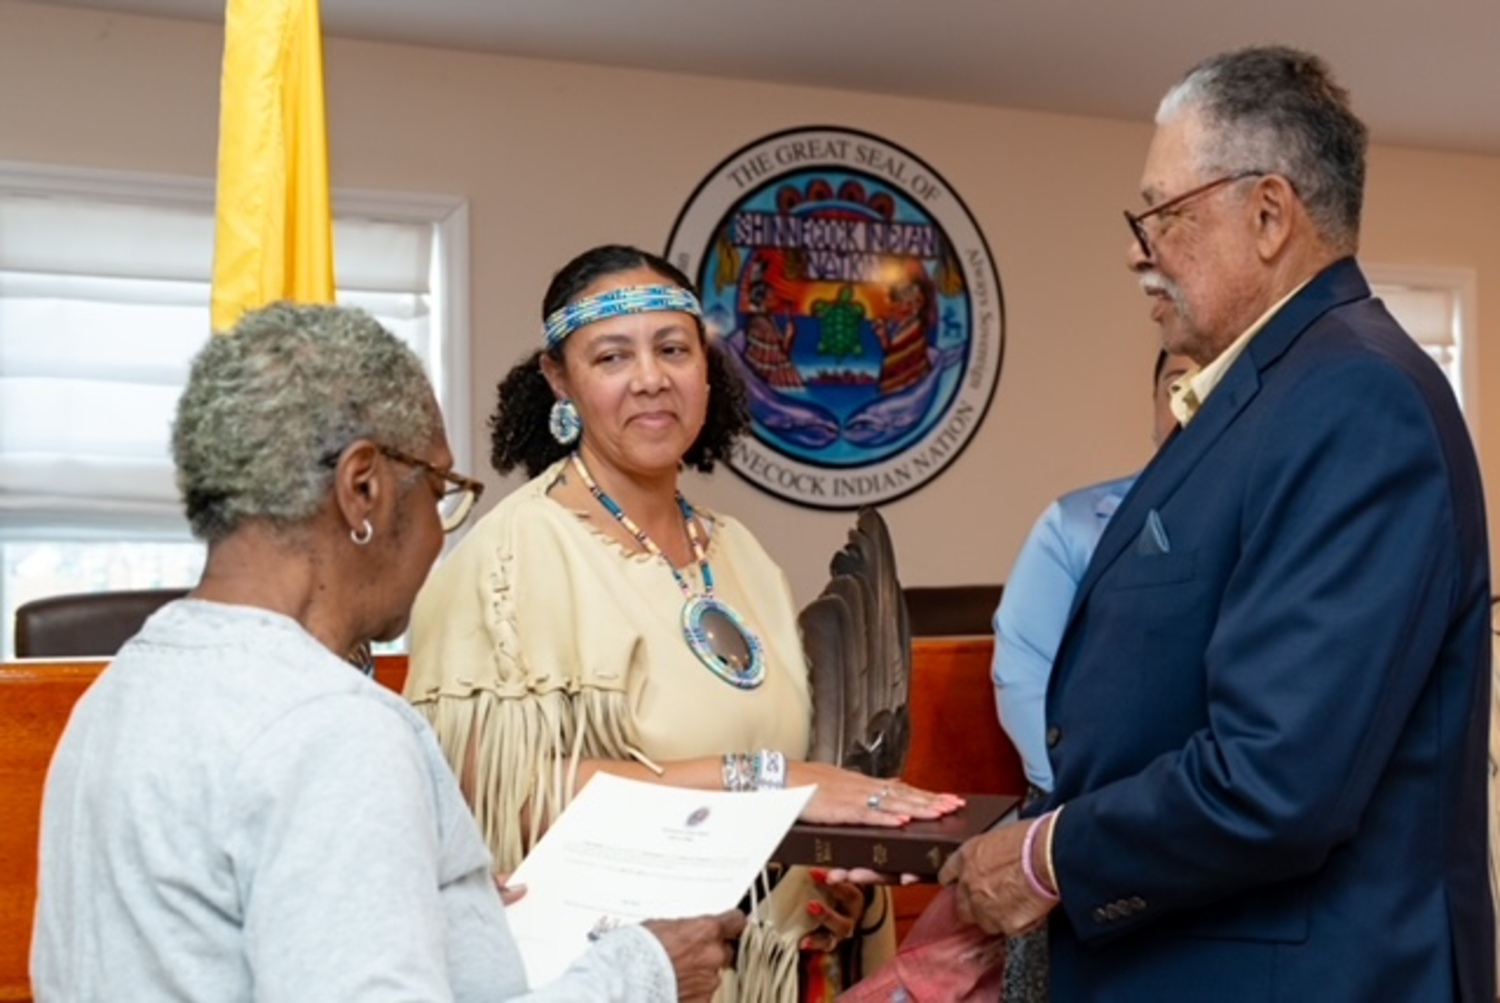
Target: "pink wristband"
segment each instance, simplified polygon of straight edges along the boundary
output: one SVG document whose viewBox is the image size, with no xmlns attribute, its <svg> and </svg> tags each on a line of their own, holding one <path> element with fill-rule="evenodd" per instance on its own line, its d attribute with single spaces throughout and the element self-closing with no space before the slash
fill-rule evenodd
<svg viewBox="0 0 1500 1003">
<path fill-rule="evenodd" d="M 1057 893 L 1046 888 L 1039 878 L 1033 865 L 1033 850 L 1037 833 L 1043 820 L 1050 817 L 1051 812 L 1038 818 L 1032 822 L 1025 835 L 1021 852 L 1023 871 L 1030 887 L 1034 893 L 1047 902 L 1057 902 L 1061 899 Z"/>
</svg>

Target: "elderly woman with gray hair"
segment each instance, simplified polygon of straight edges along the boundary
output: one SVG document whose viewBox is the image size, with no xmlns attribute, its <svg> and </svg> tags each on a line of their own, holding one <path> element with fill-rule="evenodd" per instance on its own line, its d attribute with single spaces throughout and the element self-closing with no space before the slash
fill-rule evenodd
<svg viewBox="0 0 1500 1003">
<path fill-rule="evenodd" d="M 191 595 L 156 614 L 78 703 L 52 762 L 45 792 L 32 975 L 38 999 L 351 1000 L 708 999 L 744 920 L 738 913 L 625 928 L 605 935 L 556 983 L 530 995 L 483 841 L 424 719 L 341 657 L 362 641 L 394 638 L 404 630 L 412 601 L 449 532 L 464 521 L 482 485 L 455 473 L 437 405 L 416 356 L 368 316 L 348 308 L 277 305 L 246 316 L 229 337 L 214 338 L 195 360 L 172 434 L 178 479 L 193 532 L 208 543 L 207 568 Z"/>
</svg>

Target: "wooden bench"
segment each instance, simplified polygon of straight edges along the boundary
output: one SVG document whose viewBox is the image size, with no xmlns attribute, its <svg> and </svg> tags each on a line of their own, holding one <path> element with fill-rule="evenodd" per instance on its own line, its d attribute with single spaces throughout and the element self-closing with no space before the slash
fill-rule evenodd
<svg viewBox="0 0 1500 1003">
<path fill-rule="evenodd" d="M 36 888 L 37 847 L 41 802 L 46 770 L 75 703 L 108 662 L 100 661 L 62 662 L 29 660 L 0 664 L 0 1001 L 30 1001 L 29 955 Z M 377 658 L 377 679 L 399 691 L 407 674 L 405 655 Z"/>
<path fill-rule="evenodd" d="M 30 1000 L 28 962 L 36 884 L 36 856 L 41 798 L 48 762 L 76 701 L 107 663 L 100 661 L 49 662 L 37 660 L 0 664 L 0 1001 Z M 981 793 L 1020 793 L 1024 782 L 1018 758 L 996 723 L 989 679 L 990 643 L 988 638 L 918 639 L 915 643 L 911 704 L 913 741 L 905 779 L 926 788 Z M 927 902 L 933 889 L 917 887 L 897 890 L 897 916 L 903 930 Z M 376 678 L 383 684 L 399 692 L 407 672 L 405 656 L 377 657 Z"/>
</svg>

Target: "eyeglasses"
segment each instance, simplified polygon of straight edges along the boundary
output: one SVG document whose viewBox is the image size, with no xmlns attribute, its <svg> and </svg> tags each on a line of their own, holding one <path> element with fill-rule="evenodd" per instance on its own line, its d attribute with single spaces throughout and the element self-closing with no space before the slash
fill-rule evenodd
<svg viewBox="0 0 1500 1003">
<path fill-rule="evenodd" d="M 1144 224 L 1145 220 L 1166 212 L 1222 186 L 1252 177 L 1263 177 L 1272 172 L 1256 169 L 1241 171 L 1224 176 L 1197 187 L 1165 201 L 1138 214 L 1125 209 L 1124 216 L 1145 257 L 1150 260 L 1153 256 L 1149 234 Z"/>
<path fill-rule="evenodd" d="M 443 480 L 446 486 L 438 499 L 437 505 L 443 533 L 451 533 L 463 525 L 484 489 L 484 483 L 449 470 L 442 470 L 429 462 L 381 444 L 379 449 L 382 454 L 392 459 L 418 468 Z"/>
</svg>

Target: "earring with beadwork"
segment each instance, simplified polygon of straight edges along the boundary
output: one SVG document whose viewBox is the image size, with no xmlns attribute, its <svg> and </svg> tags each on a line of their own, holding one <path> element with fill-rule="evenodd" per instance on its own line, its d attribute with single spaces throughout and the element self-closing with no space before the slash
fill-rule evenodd
<svg viewBox="0 0 1500 1003">
<path fill-rule="evenodd" d="M 577 441 L 581 433 L 582 424 L 576 406 L 571 399 L 563 398 L 555 401 L 549 413 L 549 430 L 553 438 L 561 445 L 570 445 Z"/>
</svg>

